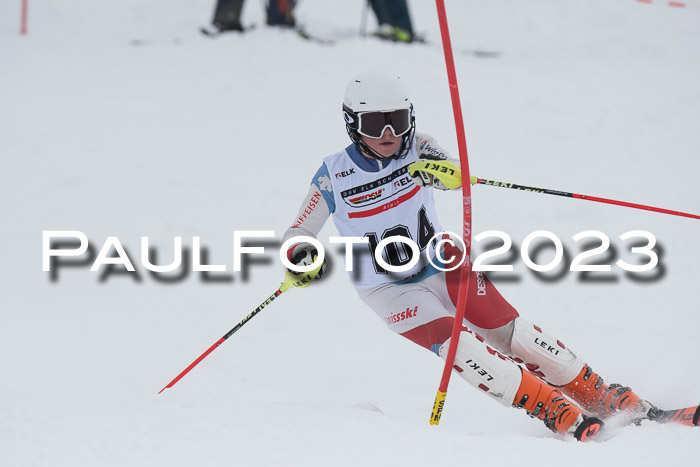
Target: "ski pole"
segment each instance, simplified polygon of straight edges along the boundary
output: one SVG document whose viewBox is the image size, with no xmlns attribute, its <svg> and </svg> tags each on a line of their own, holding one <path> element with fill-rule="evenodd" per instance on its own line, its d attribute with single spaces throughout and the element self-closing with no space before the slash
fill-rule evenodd
<svg viewBox="0 0 700 467">
<path fill-rule="evenodd" d="M 259 306 L 217 341 L 195 360 L 177 376 L 171 382 L 157 393 L 161 394 L 164 390 L 172 387 L 213 351 L 251 319 L 266 307 L 274 300 L 283 293 L 293 287 L 303 288 L 308 286 L 319 271 L 323 265 L 323 262 L 320 266 L 309 272 L 299 276 L 294 275 L 291 271 L 287 271 L 285 280 L 276 291 Z"/>
<path fill-rule="evenodd" d="M 528 186 L 483 179 L 473 176 L 470 179 L 472 185 L 479 184 L 508 188 L 519 190 L 573 198 L 597 202 L 610 204 L 673 215 L 697 219 L 700 219 L 700 215 L 693 214 L 670 210 L 644 205 L 604 198 L 573 193 L 549 189 Z"/>
<path fill-rule="evenodd" d="M 369 8 L 370 0 L 365 1 L 367 2 L 363 2 L 363 7 L 361 16 L 360 31 L 360 37 L 366 37 L 367 25 L 368 12 Z"/>
</svg>

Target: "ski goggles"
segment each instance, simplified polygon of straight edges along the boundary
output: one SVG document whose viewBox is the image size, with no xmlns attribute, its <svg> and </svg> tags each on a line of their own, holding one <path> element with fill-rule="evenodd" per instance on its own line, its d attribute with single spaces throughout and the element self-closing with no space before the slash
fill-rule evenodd
<svg viewBox="0 0 700 467">
<path fill-rule="evenodd" d="M 408 132 L 411 127 L 411 109 L 397 109 L 399 110 L 385 111 L 364 112 L 358 114 L 358 126 L 357 130 L 359 134 L 372 138 L 381 138 L 386 128 L 390 128 L 394 136 L 398 137 Z"/>
</svg>

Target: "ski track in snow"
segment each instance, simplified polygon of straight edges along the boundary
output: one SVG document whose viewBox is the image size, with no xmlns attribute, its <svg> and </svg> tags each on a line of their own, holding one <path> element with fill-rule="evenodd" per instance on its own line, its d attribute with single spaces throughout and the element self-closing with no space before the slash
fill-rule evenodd
<svg viewBox="0 0 700 467">
<path fill-rule="evenodd" d="M 699 431 L 651 424 L 619 429 L 609 441 L 583 445 L 559 438 L 521 412 L 499 406 L 454 376 L 440 427 L 427 425 L 443 361 L 387 330 L 357 298 L 334 251 L 335 266 L 325 283 L 281 296 L 175 386 L 156 397 L 163 386 L 274 291 L 282 277 L 273 243 L 266 264 L 254 263 L 247 277 L 232 272 L 232 230 L 274 230 L 279 237 L 293 217 L 322 157 L 348 145 L 339 110 L 345 83 L 357 72 L 370 68 L 392 69 L 406 80 L 416 106 L 418 130 L 431 134 L 456 155 L 457 145 L 434 3 L 410 1 L 415 26 L 430 42 L 424 45 L 389 44 L 357 37 L 362 2 L 306 0 L 296 14 L 311 33 L 338 40 L 333 47 L 304 41 L 291 32 L 266 28 L 259 5 L 246 1 L 243 23 L 259 25 L 247 34 L 205 38 L 197 30 L 211 18 L 213 0 L 126 0 L 106 5 L 82 0 L 48 0 L 30 3 L 29 35 L 19 38 L 19 0 L 0 5 L 0 181 L 3 234 L 0 305 L 0 465 L 7 466 L 244 466 L 531 465 L 554 462 L 566 465 L 693 465 Z M 473 176 L 562 190 L 699 213 L 700 133 L 700 1 L 692 0 L 684 10 L 621 0 L 447 1 Z M 530 231 L 551 229 L 576 254 L 572 235 L 591 228 L 605 232 L 622 253 L 627 246 L 616 237 L 633 229 L 652 231 L 662 248 L 660 280 L 638 283 L 616 269 L 611 280 L 581 282 L 573 272 L 546 283 L 517 262 L 515 280 L 495 275 L 500 291 L 519 311 L 582 355 L 609 382 L 621 382 L 665 409 L 698 404 L 697 343 L 700 221 L 574 200 L 477 185 L 473 190 L 475 233 L 493 229 L 508 232 L 517 248 Z M 55 283 L 41 269 L 41 230 L 81 230 L 97 253 L 108 235 L 120 237 L 139 275 L 89 273 L 90 263 L 60 269 Z M 179 235 L 190 250 L 193 236 L 201 236 L 210 264 L 226 264 L 229 271 L 222 282 L 203 282 L 194 272 L 171 284 L 158 281 L 141 267 L 139 237 L 147 234 L 163 263 L 172 259 L 172 238 Z M 460 199 L 455 193 L 437 193 L 441 221 L 448 230 L 461 232 Z M 319 238 L 337 234 L 330 221 Z M 496 53 L 481 58 L 474 51 Z"/>
</svg>

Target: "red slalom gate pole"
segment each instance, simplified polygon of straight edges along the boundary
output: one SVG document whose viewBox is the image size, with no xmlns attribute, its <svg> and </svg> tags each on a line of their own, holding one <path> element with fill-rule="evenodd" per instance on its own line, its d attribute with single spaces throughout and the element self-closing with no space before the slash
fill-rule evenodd
<svg viewBox="0 0 700 467">
<path fill-rule="evenodd" d="M 450 39 L 444 0 L 436 0 L 436 4 L 448 77 L 457 137 L 462 178 L 463 216 L 463 239 L 465 246 L 465 260 L 461 267 L 456 314 L 442 376 L 433 407 L 430 420 L 431 425 L 438 425 L 443 409 L 447 391 L 461 332 L 466 306 L 471 268 L 470 252 L 471 248 L 472 217 L 470 176 L 465 133 L 453 56 Z"/>
<path fill-rule="evenodd" d="M 26 35 L 27 31 L 28 8 L 28 0 L 22 0 L 21 13 L 21 27 L 20 34 L 22 35 Z"/>
</svg>

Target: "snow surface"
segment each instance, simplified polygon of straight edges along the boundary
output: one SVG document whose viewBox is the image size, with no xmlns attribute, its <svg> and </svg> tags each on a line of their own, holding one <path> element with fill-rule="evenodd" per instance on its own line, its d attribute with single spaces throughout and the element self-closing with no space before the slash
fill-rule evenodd
<svg viewBox="0 0 700 467">
<path fill-rule="evenodd" d="M 0 276 L 0 466 L 243 466 L 530 465 L 696 465 L 699 430 L 649 424 L 621 429 L 610 441 L 585 445 L 561 439 L 524 414 L 491 401 L 454 376 L 440 427 L 429 426 L 428 418 L 442 370 L 442 360 L 391 332 L 356 297 L 333 249 L 336 267 L 324 283 L 286 293 L 226 342 L 172 389 L 155 393 L 274 291 L 282 277 L 273 241 L 246 274 L 232 272 L 233 230 L 275 230 L 278 237 L 291 221 L 321 158 L 348 144 L 339 109 L 344 85 L 356 72 L 377 68 L 398 72 L 410 86 L 420 128 L 457 154 L 456 138 L 434 3 L 410 1 L 416 29 L 425 32 L 429 45 L 390 44 L 357 37 L 364 2 L 305 0 L 296 16 L 316 35 L 338 39 L 333 47 L 303 41 L 293 33 L 265 27 L 260 2 L 245 2 L 244 22 L 259 25 L 251 33 L 207 39 L 197 29 L 210 21 L 214 0 L 166 0 L 103 2 L 72 0 L 30 2 L 29 35 L 19 37 L 20 0 L 0 3 L 0 200 L 3 237 Z M 700 213 L 697 178 L 700 167 L 700 0 L 687 0 L 687 9 L 625 0 L 452 0 L 447 2 L 472 170 L 478 177 L 557 189 Z M 497 228 L 510 234 L 517 249 L 528 233 L 545 228 L 559 235 L 574 255 L 581 249 L 570 237 L 589 228 L 606 232 L 618 250 L 606 261 L 635 258 L 618 236 L 635 228 L 653 232 L 661 246 L 661 265 L 648 281 L 635 280 L 619 270 L 584 281 L 575 272 L 539 279 L 517 259 L 515 274 L 493 276 L 503 294 L 526 316 L 571 346 L 610 382 L 618 381 L 665 408 L 698 404 L 697 333 L 700 323 L 699 221 L 569 199 L 477 185 L 473 196 L 475 233 Z M 84 231 L 95 254 L 110 235 L 119 237 L 139 274 L 89 272 L 90 262 L 59 268 L 55 281 L 41 266 L 42 230 Z M 191 272 L 167 284 L 147 272 L 140 263 L 140 236 L 148 235 L 161 263 L 170 262 L 175 235 L 191 250 L 193 236 L 200 236 L 210 264 L 228 265 L 216 283 Z M 437 198 L 444 227 L 460 233 L 460 196 L 442 192 Z M 320 239 L 337 234 L 329 221 Z M 377 26 L 370 12 L 368 29 Z"/>
</svg>

